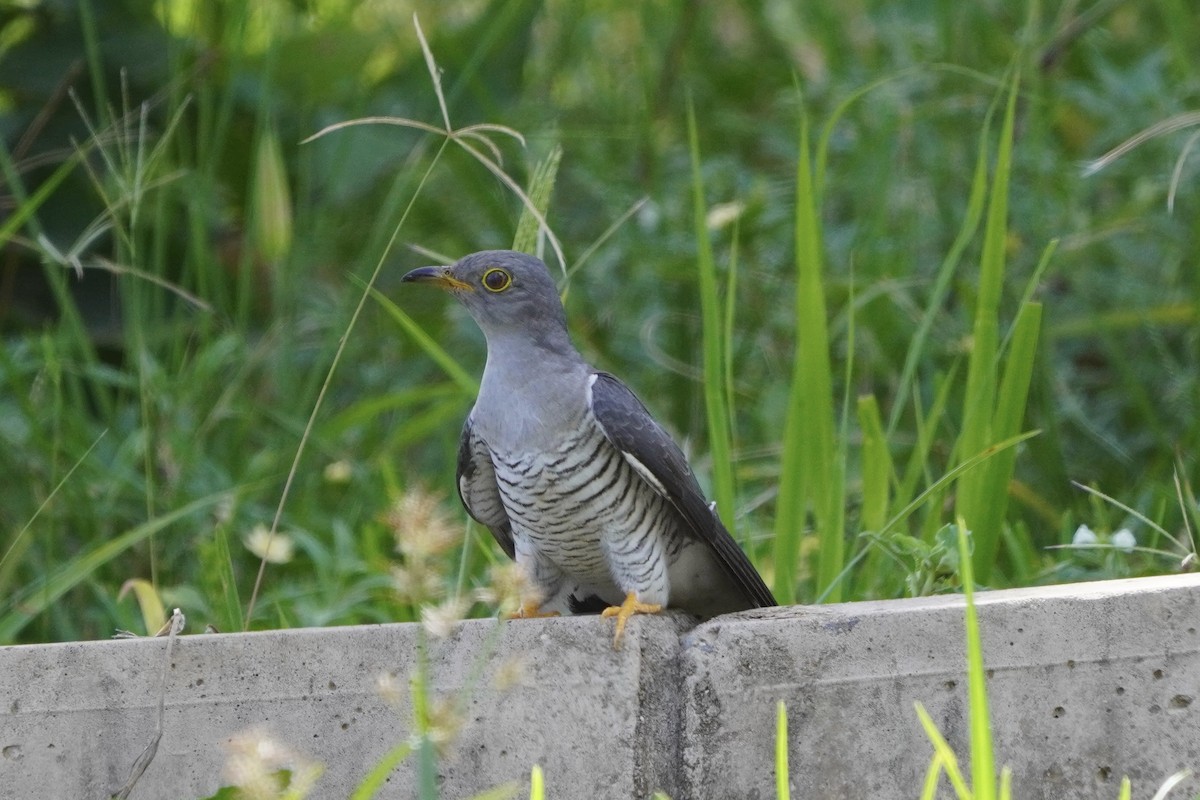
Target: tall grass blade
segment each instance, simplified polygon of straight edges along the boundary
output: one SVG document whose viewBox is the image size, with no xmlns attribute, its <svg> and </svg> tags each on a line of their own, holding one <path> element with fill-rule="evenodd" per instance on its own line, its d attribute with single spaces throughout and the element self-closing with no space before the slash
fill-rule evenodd
<svg viewBox="0 0 1200 800">
<path fill-rule="evenodd" d="M 1187 550 L 1187 545 L 1180 539 L 1149 517 L 1115 498 L 1095 488 L 1072 480 L 1072 485 L 1100 500 L 1117 508 L 1146 525 L 1158 534 L 1167 538 L 1182 550 Z M 1181 503 L 1181 509 L 1186 510 L 1187 506 Z"/>
<path fill-rule="evenodd" d="M 992 183 L 990 188 L 972 336 L 972 348 L 968 364 L 967 386 L 963 402 L 962 428 L 956 450 L 959 457 L 982 450 L 995 440 L 994 422 L 997 382 L 997 362 L 999 339 L 999 307 L 1003 289 L 1007 232 L 1008 191 L 1016 102 L 1020 80 L 1018 70 L 1013 70 Z M 957 484 L 956 514 L 975 523 L 975 566 L 980 580 L 986 583 L 990 579 L 994 556 L 998 548 L 1002 519 L 997 522 L 989 513 L 988 506 L 999 502 L 991 469 L 966 474 Z"/>
<path fill-rule="evenodd" d="M 438 759 L 433 740 L 433 724 L 430 691 L 427 644 L 421 628 L 418 634 L 415 669 L 410 679 L 410 685 L 415 743 L 417 782 L 417 796 L 423 800 L 438 800 L 437 763 Z"/>
<path fill-rule="evenodd" d="M 878 404 L 873 395 L 863 395 L 857 399 L 857 417 L 862 439 L 859 471 L 861 483 L 861 505 L 859 513 L 858 528 L 861 533 L 879 533 L 887 522 L 892 485 L 895 481 L 894 468 Z M 863 544 L 870 549 L 867 561 L 855 577 L 856 597 L 879 596 L 871 590 L 881 585 L 884 573 L 882 560 L 883 552 L 880 548 L 871 548 L 869 539 Z"/>
<path fill-rule="evenodd" d="M 426 355 L 441 367 L 446 374 L 463 393 L 474 397 L 478 392 L 478 382 L 443 348 L 427 333 L 402 309 L 393 301 L 381 292 L 372 287 L 369 292 L 385 311 L 413 340 Z"/>
<path fill-rule="evenodd" d="M 447 104 L 441 82 L 441 71 L 438 66 L 419 22 L 419 15 L 414 11 L 412 18 L 414 28 L 438 102 L 439 107 L 446 132 L 450 132 L 452 128 L 449 116 Z"/>
<path fill-rule="evenodd" d="M 1184 483 L 1180 477 L 1180 473 L 1185 469 L 1182 460 L 1178 458 L 1173 477 L 1178 504 L 1182 513 L 1182 520 L 1186 537 L 1186 544 L 1182 544 L 1168 533 L 1168 538 L 1176 542 L 1177 546 L 1194 560 L 1197 552 L 1197 531 L 1200 531 L 1200 505 L 1190 484 Z"/>
<path fill-rule="evenodd" d="M 936 800 L 937 789 L 942 770 L 942 762 L 940 757 L 935 753 L 926 771 L 921 794 L 920 795 L 921 800 Z"/>
<path fill-rule="evenodd" d="M 947 488 L 952 481 L 958 480 L 977 466 L 1024 441 L 1037 435 L 1038 431 L 1034 430 L 1017 435 L 996 443 L 960 463 L 924 490 L 920 494 L 892 516 L 882 530 L 886 532 L 897 526 L 920 506 L 930 498 Z"/>
<path fill-rule="evenodd" d="M 282 489 L 269 530 L 266 547 L 269 551 L 271 539 L 277 531 L 306 446 L 323 406 L 325 398 L 345 351 L 348 342 L 370 295 L 380 296 L 374 285 L 384 265 L 422 190 L 439 161 L 445 146 L 444 142 L 422 175 L 408 203 L 393 229 L 391 237 L 381 253 L 341 337 L 329 365 L 306 423 Z M 262 557 L 243 620 L 243 630 L 249 629 L 266 570 L 267 559 Z"/>
<path fill-rule="evenodd" d="M 0 559 L 0 595 L 7 594 L 7 584 L 10 576 L 20 560 L 17 546 L 22 543 L 26 534 L 33 524 L 59 493 L 66 483 L 80 466 L 84 462 L 106 434 L 108 430 L 103 430 L 96 438 L 82 455 L 77 459 L 40 504 L 26 523 L 16 534 Z M 8 563 L 15 551 L 19 556 Z"/>
<path fill-rule="evenodd" d="M 563 153 L 562 146 L 556 144 L 547 157 L 536 166 L 530 181 L 528 196 L 533 207 L 540 212 L 542 219 L 547 218 L 550 199 Z M 522 212 L 519 218 L 513 244 L 514 250 L 531 254 L 537 254 L 542 225 L 537 216 L 532 213 L 528 207 L 522 206 Z"/>
<path fill-rule="evenodd" d="M 861 526 L 863 530 L 880 531 L 886 520 L 889 506 L 890 488 L 893 477 L 893 465 L 877 401 L 872 394 L 858 397 L 857 414 L 862 437 L 861 477 L 862 489 Z"/>
<path fill-rule="evenodd" d="M 214 531 L 210 549 L 211 553 L 208 566 L 213 574 L 206 577 L 206 581 L 217 593 L 217 598 L 214 602 L 214 608 L 221 622 L 221 630 L 233 631 L 241 624 L 241 603 L 237 585 L 237 578 L 234 568 L 234 558 L 229 545 L 229 525 L 221 524 Z"/>
<path fill-rule="evenodd" d="M 270 265 L 276 265 L 284 260 L 291 249 L 294 238 L 293 231 L 293 204 L 278 134 L 273 126 L 267 126 L 260 134 L 255 159 L 252 193 L 253 207 L 251 218 L 254 224 L 254 239 L 260 254 Z"/>
<path fill-rule="evenodd" d="M 934 760 L 939 761 L 959 800 L 970 800 L 973 796 L 960 770 L 956 756 L 921 703 L 917 702 L 914 706 L 920 722 L 935 752 Z"/>
<path fill-rule="evenodd" d="M 887 428 L 890 435 L 896 431 L 906 405 L 905 401 L 915 385 L 917 369 L 926 354 L 926 341 L 943 309 L 943 305 L 951 286 L 952 279 L 967 247 L 976 234 L 986 208 L 988 139 L 991 129 L 991 112 L 989 111 L 979 138 L 978 153 L 964 218 L 949 251 L 940 266 L 931 291 L 926 303 L 926 309 L 907 349 L 896 393 L 897 402 L 893 404 Z"/>
<path fill-rule="evenodd" d="M 862 86 L 851 93 L 834 108 L 822 130 L 815 153 L 814 185 L 819 199 L 824 189 L 824 178 L 830 144 L 837 125 L 855 104 L 876 90 L 887 85 L 907 78 L 925 68 L 915 67 L 902 70 Z"/>
<path fill-rule="evenodd" d="M 545 796 L 544 776 L 542 768 L 538 765 L 534 765 L 531 771 L 531 777 L 530 800 L 544 800 Z"/>
<path fill-rule="evenodd" d="M 1033 430 L 998 443 L 977 454 L 948 471 L 892 516 L 879 532 L 881 536 L 896 528 L 922 505 L 941 496 L 948 486 L 966 472 L 994 457 L 998 453 L 1037 435 L 1039 431 Z M 836 578 L 832 585 L 840 584 L 849 574 L 852 568 L 868 554 L 871 550 L 862 550 L 850 560 Z M 820 603 L 826 601 L 826 594 L 818 595 L 815 602 Z"/>
<path fill-rule="evenodd" d="M 118 593 L 118 602 L 128 593 L 132 591 L 139 606 L 146 634 L 152 636 L 164 627 L 166 622 L 166 613 L 165 608 L 159 595 L 150 581 L 139 578 L 134 578 L 126 581 Z"/>
<path fill-rule="evenodd" d="M 806 513 L 811 507 L 819 538 L 817 562 L 817 589 L 833 602 L 841 598 L 841 583 L 836 581 L 844 566 L 844 531 L 833 526 L 833 506 L 841 507 L 842 497 L 832 495 L 835 484 L 835 449 L 833 431 L 832 382 L 822 267 L 820 228 L 816 195 L 812 178 L 807 117 L 802 117 L 800 125 L 794 236 L 797 279 L 795 305 L 797 335 L 785 427 L 775 530 L 775 595 L 784 604 L 795 602 L 799 549 Z"/>
<path fill-rule="evenodd" d="M 79 4 L 80 18 L 80 26 L 84 41 L 84 52 L 88 67 L 87 71 L 91 81 L 92 96 L 96 106 L 97 117 L 104 119 L 109 110 L 105 104 L 105 98 L 109 97 L 106 87 L 105 76 L 109 73 L 105 68 L 101 52 L 101 34 L 96 23 L 96 17 L 91 0 L 82 0 Z"/>
<path fill-rule="evenodd" d="M 351 794 L 350 800 L 369 800 L 374 797 L 385 784 L 393 771 L 409 756 L 412 750 L 411 742 L 403 742 L 394 746 L 380 758 Z"/>
<path fill-rule="evenodd" d="M 897 508 L 909 502 L 915 493 L 923 477 L 927 477 L 930 453 L 934 444 L 939 427 L 944 417 L 957 372 L 957 364 L 947 375 L 935 375 L 934 380 L 935 391 L 934 400 L 927 413 L 921 413 L 920 394 L 914 389 L 914 404 L 917 409 L 915 417 L 917 439 L 902 476 L 892 507 Z"/>
<path fill-rule="evenodd" d="M 1036 349 L 1040 332 L 1042 307 L 1040 303 L 1028 303 L 1019 310 L 997 397 L 997 403 L 991 436 L 996 439 L 1008 438 L 1018 432 L 1025 413 L 1033 372 L 1036 366 Z M 977 543 L 977 547 L 991 548 L 974 556 L 982 563 L 992 564 L 996 559 L 1008 503 L 1008 487 L 1012 478 L 1017 451 L 1010 449 L 999 455 L 983 470 L 982 495 L 990 499 L 978 510 L 983 516 L 982 526 L 996 532 L 996 536 Z"/>
<path fill-rule="evenodd" d="M 72 559 L 49 575 L 15 591 L 7 600 L 0 616 L 0 644 L 12 643 L 20 631 L 34 618 L 67 592 L 126 550 L 180 520 L 217 504 L 230 496 L 229 491 L 203 497 L 133 528 L 113 538 L 105 540 Z"/>
<path fill-rule="evenodd" d="M 723 378 L 725 390 L 725 407 L 728 413 L 730 445 L 733 454 L 738 452 L 737 422 L 735 412 L 736 407 L 734 398 L 735 386 L 734 353 L 737 286 L 739 255 L 740 223 L 735 220 L 732 233 L 725 289 L 725 305 L 722 335 L 725 344 L 724 351 Z"/>
<path fill-rule="evenodd" d="M 32 194 L 25 196 L 15 166 L 5 145 L 0 142 L 0 163 L 8 190 L 13 193 L 16 201 L 15 206 L 0 223 L 0 246 L 4 246 L 26 222 L 36 222 L 36 212 L 53 194 L 56 189 L 66 180 L 80 163 L 86 154 L 86 149 L 82 147 L 78 148 L 46 178 L 40 182 Z M 41 229 L 36 227 L 35 232 Z"/>
<path fill-rule="evenodd" d="M 996 779 L 981 638 L 977 614 L 974 602 L 974 581 L 971 555 L 964 518 L 959 515 L 957 523 L 958 545 L 964 596 L 966 603 L 965 616 L 968 686 L 968 696 L 972 784 L 975 795 L 979 800 L 996 800 Z"/>
<path fill-rule="evenodd" d="M 707 223 L 707 213 L 700 159 L 699 138 L 694 109 L 689 101 L 688 110 L 688 128 L 692 173 L 693 209 L 701 306 L 704 396 L 712 464 L 713 495 L 728 527 L 734 533 L 735 492 L 729 413 L 725 383 L 725 353 L 730 344 L 724 337 L 725 326 L 719 297 L 715 263 Z"/>
<path fill-rule="evenodd" d="M 786 707 L 784 701 L 778 701 L 777 706 L 775 756 L 775 764 L 777 800 L 790 800 L 790 786 L 788 760 L 788 728 Z"/>
<path fill-rule="evenodd" d="M 42 243 L 50 242 L 34 211 L 48 200 L 58 186 L 83 160 L 83 151 L 79 148 L 45 181 L 32 194 L 28 195 L 6 145 L 0 141 L 0 172 L 15 202 L 15 211 L 0 223 L 0 247 L 16 234 L 22 224 L 27 224 L 30 232 Z M 94 370 L 101 362 L 80 310 L 71 293 L 64 276 L 65 260 L 58 263 L 53 257 L 44 259 L 43 274 L 53 294 L 56 309 L 60 315 L 60 326 L 65 330 L 69 343 L 79 355 L 80 361 Z M 114 412 L 112 397 L 106 392 L 96 392 L 88 398 L 100 403 L 103 418 L 110 418 Z M 81 392 L 81 378 L 74 377 L 69 381 L 74 391 Z M 47 252 L 43 243 L 43 255 L 55 255 Z"/>
</svg>

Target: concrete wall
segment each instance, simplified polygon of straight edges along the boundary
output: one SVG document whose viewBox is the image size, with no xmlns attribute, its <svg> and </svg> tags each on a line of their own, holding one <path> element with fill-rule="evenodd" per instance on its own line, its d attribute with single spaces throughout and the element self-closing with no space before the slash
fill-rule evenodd
<svg viewBox="0 0 1200 800">
<path fill-rule="evenodd" d="M 774 706 L 781 699 L 789 706 L 791 775 L 795 796 L 819 798 L 915 798 L 932 754 L 912 706 L 920 700 L 964 760 L 968 730 L 961 598 L 937 598 L 776 609 L 719 619 L 694 629 L 681 617 L 635 618 L 621 652 L 611 649 L 611 622 L 592 617 L 511 622 L 470 621 L 428 646 L 430 678 L 438 696 L 457 706 L 455 735 L 439 765 L 443 798 L 461 798 L 511 780 L 527 792 L 529 767 L 543 765 L 549 798 L 646 798 L 657 788 L 682 798 L 774 798 Z M 1016 798 L 1115 798 L 1121 775 L 1132 777 L 1135 797 L 1149 798 L 1169 774 L 1200 762 L 1200 576 L 1177 576 L 981 594 L 979 600 L 998 762 L 1012 765 Z M 387 750 L 410 735 L 407 686 L 420 636 L 415 625 L 378 626 L 178 637 L 169 667 L 162 741 L 132 798 L 199 798 L 221 786 L 227 740 L 256 726 L 327 768 L 312 797 L 345 797 Z M 166 639 L 145 639 L 0 648 L 0 798 L 104 798 L 119 787 L 154 731 Z M 415 797 L 414 767 L 407 762 L 393 774 L 381 797 Z M 399 703 L 377 690 L 380 675 L 393 676 L 401 689 Z M 1200 785 L 1192 778 L 1173 795 L 1192 797 Z"/>
</svg>

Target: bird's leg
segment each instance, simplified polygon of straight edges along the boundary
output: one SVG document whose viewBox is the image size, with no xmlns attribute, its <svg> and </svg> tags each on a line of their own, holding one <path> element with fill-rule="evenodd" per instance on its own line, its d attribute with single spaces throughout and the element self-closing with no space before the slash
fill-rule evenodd
<svg viewBox="0 0 1200 800">
<path fill-rule="evenodd" d="M 520 619 L 547 618 L 560 616 L 560 613 L 556 611 L 542 611 L 540 601 L 535 600 L 525 600 L 516 611 L 508 615 L 508 619 Z"/>
<path fill-rule="evenodd" d="M 543 618 L 561 616 L 558 611 L 543 611 L 542 606 L 548 601 L 553 601 L 564 581 L 564 575 L 556 565 L 541 554 L 525 535 L 519 533 L 515 538 L 515 559 L 520 580 L 519 593 L 520 605 L 516 611 L 508 615 L 508 619 L 526 619 Z"/>
<path fill-rule="evenodd" d="M 602 612 L 602 617 L 617 617 L 613 645 L 615 649 L 620 649 L 625 625 L 628 619 L 635 614 L 649 614 L 660 613 L 663 609 L 663 605 L 643 603 L 639 601 L 636 592 L 632 591 L 626 593 L 625 601 L 619 606 L 611 606 Z"/>
</svg>

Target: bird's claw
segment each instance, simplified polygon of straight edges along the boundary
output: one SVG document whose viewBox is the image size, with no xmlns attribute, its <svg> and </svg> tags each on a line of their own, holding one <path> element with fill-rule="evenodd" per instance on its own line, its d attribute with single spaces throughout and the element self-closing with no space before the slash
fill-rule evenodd
<svg viewBox="0 0 1200 800">
<path fill-rule="evenodd" d="M 630 617 L 636 614 L 649 614 L 660 613 L 663 609 L 663 605 L 643 603 L 639 601 L 635 592 L 628 592 L 624 601 L 620 606 L 611 606 L 602 612 L 603 617 L 616 617 L 616 625 L 613 643 L 614 649 L 620 649 L 624 630 L 626 623 Z"/>
</svg>

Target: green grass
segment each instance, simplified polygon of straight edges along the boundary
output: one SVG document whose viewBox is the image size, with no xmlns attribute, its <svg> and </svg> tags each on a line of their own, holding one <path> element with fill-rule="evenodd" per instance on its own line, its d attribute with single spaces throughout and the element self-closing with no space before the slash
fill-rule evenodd
<svg viewBox="0 0 1200 800">
<path fill-rule="evenodd" d="M 455 308 L 403 290 L 397 279 L 410 266 L 516 241 L 564 270 L 564 294 L 577 344 L 597 365 L 621 375 L 682 440 L 730 526 L 784 601 L 848 600 L 958 589 L 945 528 L 960 513 L 974 525 L 976 578 L 988 588 L 1168 571 L 1195 548 L 1189 490 L 1197 484 L 1200 284 L 1189 260 L 1196 231 L 1187 128 L 1165 128 L 1087 176 L 1080 166 L 1161 120 L 1187 120 L 1200 84 L 1183 43 L 1200 25 L 1181 5 L 1115 10 L 1063 49 L 1053 69 L 1038 62 L 1067 22 L 1000 8 L 900 6 L 861 12 L 822 2 L 793 10 L 604 4 L 590 12 L 497 0 L 477 6 L 418 3 L 423 40 L 407 14 L 332 4 L 318 17 L 282 7 L 179 3 L 167 18 L 110 4 L 70 7 L 61 20 L 14 12 L 0 39 L 6 64 L 39 57 L 40 74 L 63 75 L 81 57 L 74 101 L 22 72 L 0 70 L 6 214 L 0 225 L 15 288 L 0 305 L 0 643 L 85 639 L 140 625 L 144 592 L 119 596 L 127 580 L 144 580 L 164 608 L 182 605 L 196 623 L 231 629 L 417 618 L 392 589 L 396 533 L 382 520 L 400 498 L 433 489 L 460 522 L 452 481 L 456 439 L 483 361 L 480 335 Z M 469 592 L 498 555 L 475 529 L 447 560 L 444 591 Z M 1131 552 L 1064 549 L 1081 523 L 1105 536 L 1129 526 L 1139 545 Z M 294 545 L 288 562 L 264 565 L 244 544 L 258 526 Z M 129 61 L 135 42 L 153 42 L 152 56 Z"/>
<path fill-rule="evenodd" d="M 961 577 L 965 600 L 965 636 L 969 729 L 969 761 L 970 781 L 968 785 L 957 756 L 921 703 L 915 705 L 916 713 L 934 750 L 920 797 L 924 800 L 934 800 L 938 795 L 939 780 L 944 774 L 958 800 L 1011 800 L 1012 770 L 1005 765 L 997 775 L 994 761 L 992 725 L 987 696 L 985 662 L 979 623 L 974 597 L 975 587 L 970 558 L 974 537 L 961 518 L 955 528 L 955 537 L 961 565 Z M 1166 778 L 1154 795 L 1155 800 L 1164 800 L 1177 785 L 1191 775 L 1191 770 L 1183 770 Z M 1131 781 L 1123 775 L 1118 793 L 1119 800 L 1128 800 L 1131 796 Z M 786 771 L 786 748 L 781 761 Z M 777 772 L 781 760 L 777 754 Z"/>
<path fill-rule="evenodd" d="M 774 533 L 776 576 L 773 590 L 781 603 L 796 603 L 801 537 L 805 530 L 806 512 L 811 512 L 817 540 L 815 588 L 834 600 L 841 599 L 841 584 L 833 585 L 843 566 L 845 546 L 842 492 L 844 481 L 844 459 L 835 459 L 833 390 L 820 223 L 817 200 L 820 187 L 814 186 L 810 161 L 808 118 L 802 115 L 797 160 L 794 239 L 796 276 L 795 301 L 796 338 L 786 419 L 784 423 Z"/>
<path fill-rule="evenodd" d="M 955 551 L 964 599 L 964 640 L 969 742 L 969 782 L 959 759 L 920 701 L 913 708 L 934 750 L 919 796 L 924 800 L 935 800 L 943 775 L 958 800 L 1011 800 L 1013 772 L 1006 765 L 997 773 L 994 760 L 993 739 L 981 629 L 975 601 L 975 585 L 971 557 L 975 539 L 962 518 L 945 530 Z M 377 795 L 392 772 L 416 752 L 418 759 L 418 796 L 426 800 L 437 800 L 435 741 L 445 741 L 446 731 L 439 731 L 432 708 L 424 639 L 418 649 L 418 667 L 409 678 L 414 736 L 394 746 L 372 768 L 351 793 L 352 800 L 366 800 Z M 302 800 L 311 793 L 324 767 L 301 761 L 284 746 L 274 743 L 268 748 L 257 748 L 257 752 L 282 753 L 286 768 L 263 757 L 259 776 L 272 782 L 271 798 Z M 776 704 L 774 770 L 777 800 L 789 800 L 791 789 L 787 708 L 782 700 Z M 530 776 L 530 800 L 542 800 L 547 792 L 542 767 L 533 765 Z M 1176 786 L 1192 774 L 1188 769 L 1169 776 L 1158 788 L 1154 800 L 1164 800 Z M 499 800 L 516 795 L 517 787 L 505 784 L 474 796 L 471 800 Z M 239 787 L 225 786 L 210 799 L 240 798 Z M 1122 800 L 1131 798 L 1131 781 L 1123 775 L 1118 796 Z M 398 690 L 393 680 L 379 690 L 385 699 Z M 655 791 L 653 800 L 671 800 L 664 792 Z M 475 665 L 478 670 L 489 662 L 486 654 Z"/>
<path fill-rule="evenodd" d="M 693 107 L 688 106 L 688 140 L 691 159 L 695 238 L 697 243 L 697 262 L 701 315 L 703 395 L 706 413 L 708 441 L 711 452 L 713 496 L 718 510 L 727 509 L 724 515 L 729 521 L 731 534 L 737 536 L 736 518 L 733 513 L 737 491 L 732 453 L 733 443 L 730 394 L 731 367 L 729 354 L 732 344 L 732 324 L 728 322 L 728 308 L 722 313 L 716 267 L 708 224 L 709 211 L 704 190 L 699 136 Z M 736 268 L 735 262 L 730 262 L 731 287 Z"/>
</svg>

